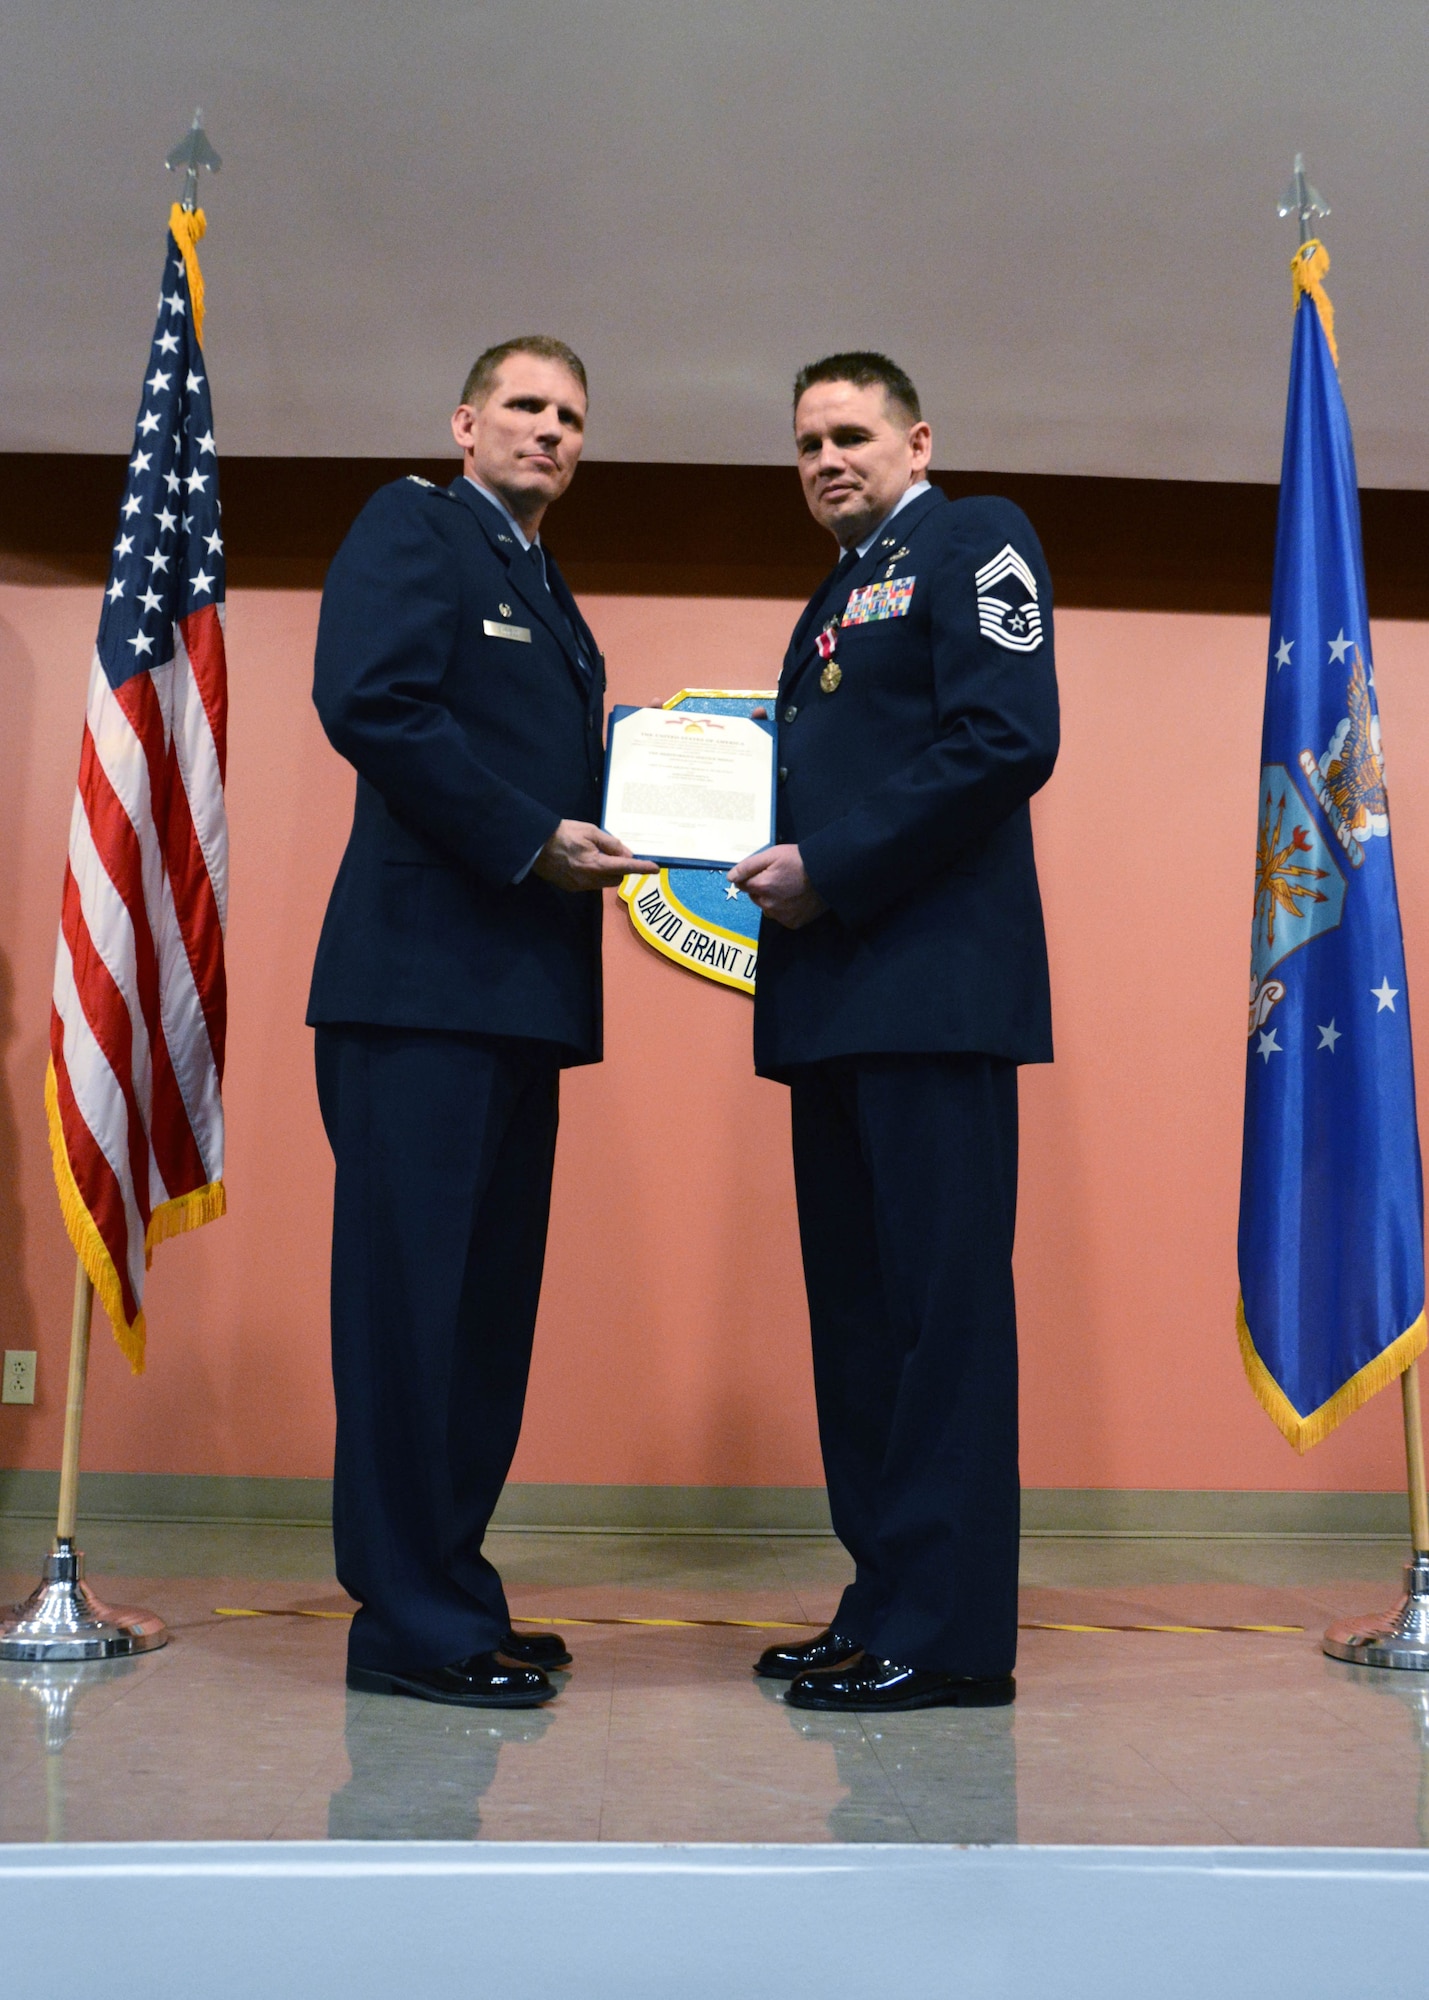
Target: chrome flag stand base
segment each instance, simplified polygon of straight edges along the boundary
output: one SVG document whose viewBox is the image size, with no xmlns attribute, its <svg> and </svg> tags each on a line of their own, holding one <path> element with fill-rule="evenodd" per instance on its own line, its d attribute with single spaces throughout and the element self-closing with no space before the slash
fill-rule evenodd
<svg viewBox="0 0 1429 2000">
<path fill-rule="evenodd" d="M 1405 1595 L 1396 1609 L 1377 1618 L 1340 1621 L 1326 1631 L 1322 1649 L 1329 1657 L 1363 1666 L 1429 1672 L 1429 1553 L 1416 1552 L 1404 1566 Z"/>
<path fill-rule="evenodd" d="M 113 1609 L 96 1600 L 83 1582 L 83 1557 L 70 1540 L 61 1538 L 45 1564 L 43 1580 L 31 1596 L 0 1620 L 0 1661 L 79 1662 L 111 1660 L 153 1650 L 167 1644 L 168 1630 L 158 1615 L 137 1609 Z"/>
</svg>

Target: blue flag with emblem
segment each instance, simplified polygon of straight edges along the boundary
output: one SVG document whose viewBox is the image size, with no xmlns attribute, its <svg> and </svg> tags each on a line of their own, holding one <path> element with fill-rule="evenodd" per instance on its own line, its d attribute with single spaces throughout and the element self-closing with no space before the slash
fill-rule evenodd
<svg viewBox="0 0 1429 2000">
<path fill-rule="evenodd" d="M 1280 495 L 1259 793 L 1239 1242 L 1239 1337 L 1247 1374 L 1258 1399 L 1291 1443 L 1302 1452 L 1406 1368 L 1425 1347 L 1423 1205 L 1407 988 L 1364 581 L 1354 449 L 1337 371 L 1332 309 L 1322 287 L 1329 256 L 1313 239 L 1295 257 L 1296 308 Z"/>
</svg>

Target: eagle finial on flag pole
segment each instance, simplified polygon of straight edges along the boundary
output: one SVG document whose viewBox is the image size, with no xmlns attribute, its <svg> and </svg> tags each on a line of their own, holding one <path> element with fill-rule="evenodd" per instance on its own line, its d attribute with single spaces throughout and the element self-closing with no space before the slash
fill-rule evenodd
<svg viewBox="0 0 1429 2000">
<path fill-rule="evenodd" d="M 1277 206 L 1277 214 L 1283 219 L 1292 215 L 1297 217 L 1302 247 L 1314 238 L 1316 222 L 1330 215 L 1331 209 L 1306 177 L 1303 154 L 1296 153 L 1291 182 Z"/>
<path fill-rule="evenodd" d="M 185 180 L 179 205 L 185 212 L 192 212 L 197 206 L 199 173 L 202 168 L 215 173 L 221 168 L 221 158 L 211 145 L 202 124 L 202 110 L 196 108 L 189 133 L 167 154 L 165 164 L 168 171 L 185 168 Z"/>
</svg>

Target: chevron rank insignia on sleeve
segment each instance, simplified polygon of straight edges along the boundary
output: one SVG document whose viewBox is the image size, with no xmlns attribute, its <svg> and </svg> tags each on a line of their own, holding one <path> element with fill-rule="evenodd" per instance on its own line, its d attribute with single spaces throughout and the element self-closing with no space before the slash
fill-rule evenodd
<svg viewBox="0 0 1429 2000">
<path fill-rule="evenodd" d="M 1029 653 L 1040 647 L 1043 637 L 1036 582 L 1029 567 L 1009 543 L 1000 552 L 974 574 L 980 634 L 1010 651 Z M 999 593 L 999 585 L 1008 591 L 1006 596 Z"/>
</svg>

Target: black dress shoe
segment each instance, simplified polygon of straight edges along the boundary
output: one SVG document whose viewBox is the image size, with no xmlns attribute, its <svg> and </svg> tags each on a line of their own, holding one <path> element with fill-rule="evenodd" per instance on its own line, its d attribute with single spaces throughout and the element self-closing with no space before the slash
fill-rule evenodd
<svg viewBox="0 0 1429 2000">
<path fill-rule="evenodd" d="M 524 1708 L 537 1706 L 551 1699 L 557 1691 L 540 1668 L 503 1662 L 496 1652 L 486 1652 L 443 1667 L 387 1671 L 348 1665 L 346 1687 L 356 1691 L 403 1695 L 447 1705 L 498 1708 Z"/>
<path fill-rule="evenodd" d="M 793 1681 L 802 1675 L 839 1666 L 855 1658 L 861 1650 L 857 1642 L 839 1634 L 831 1627 L 807 1642 L 772 1646 L 762 1653 L 753 1670 L 761 1677 Z"/>
<path fill-rule="evenodd" d="M 545 1670 L 570 1666 L 573 1658 L 560 1634 L 551 1632 L 517 1633 L 512 1629 L 499 1643 L 495 1650 L 506 1658 Z"/>
<path fill-rule="evenodd" d="M 904 1666 L 865 1654 L 837 1671 L 805 1674 L 794 1681 L 783 1698 L 796 1708 L 832 1711 L 897 1712 L 939 1706 L 970 1707 L 997 1707 L 1013 1703 L 1016 1683 L 1012 1676 L 982 1679 Z"/>
</svg>

